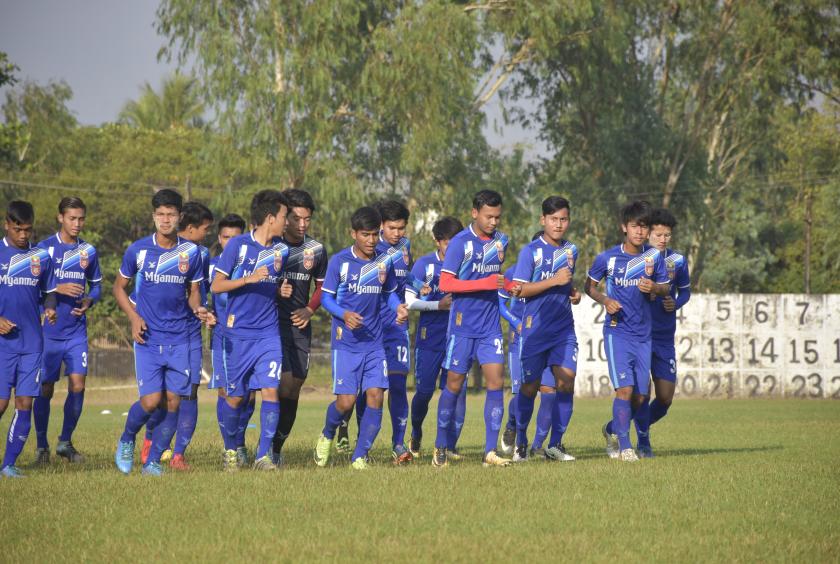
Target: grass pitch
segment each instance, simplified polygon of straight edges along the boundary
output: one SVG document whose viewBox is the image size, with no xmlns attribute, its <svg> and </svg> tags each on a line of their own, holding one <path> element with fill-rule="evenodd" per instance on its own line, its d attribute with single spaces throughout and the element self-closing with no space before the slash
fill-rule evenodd
<svg viewBox="0 0 840 564">
<path fill-rule="evenodd" d="M 325 391 L 311 391 L 303 396 L 294 433 L 285 447 L 287 467 L 273 475 L 246 471 L 231 475 L 220 473 L 221 443 L 215 421 L 215 396 L 202 389 L 198 429 L 187 456 L 194 470 L 157 479 L 139 476 L 139 463 L 130 477 L 119 474 L 113 464 L 113 452 L 135 390 L 88 391 L 85 410 L 73 442 L 89 458 L 83 466 L 71 466 L 55 458 L 48 469 L 31 468 L 35 450 L 34 429 L 19 464 L 29 476 L 24 480 L 0 480 L 0 528 L 5 545 L 0 561 L 92 561 L 181 560 L 194 561 L 405 560 L 476 561 L 492 560 L 827 561 L 840 560 L 840 402 L 783 400 L 678 400 L 668 417 L 651 430 L 657 458 L 626 465 L 606 458 L 599 429 L 610 413 L 609 400 L 577 400 L 566 444 L 578 460 L 572 463 L 531 462 L 506 469 L 483 469 L 480 464 L 483 439 L 482 396 L 471 395 L 461 446 L 467 460 L 440 471 L 430 467 L 428 453 L 414 466 L 394 469 L 389 460 L 390 425 L 387 414 L 374 450 L 375 466 L 365 474 L 349 470 L 347 457 L 335 457 L 334 467 L 315 469 L 310 456 L 330 398 Z M 62 394 L 55 394 L 50 434 L 53 448 L 60 428 Z M 433 442 L 434 401 L 426 422 L 426 444 Z M 248 430 L 249 447 L 256 441 L 257 429 Z M 11 418 L 8 411 L 0 426 L 4 433 Z"/>
</svg>

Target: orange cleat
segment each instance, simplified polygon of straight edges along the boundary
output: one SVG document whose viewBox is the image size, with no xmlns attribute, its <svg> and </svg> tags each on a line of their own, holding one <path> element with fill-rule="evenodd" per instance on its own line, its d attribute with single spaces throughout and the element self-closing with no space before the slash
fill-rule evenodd
<svg viewBox="0 0 840 564">
<path fill-rule="evenodd" d="M 140 460 L 141 458 L 141 464 L 145 465 L 147 462 L 152 444 L 152 441 L 149 439 L 144 439 L 143 445 L 141 451 Z"/>
<path fill-rule="evenodd" d="M 170 461 L 169 465 L 173 470 L 182 471 L 187 471 L 191 470 L 191 466 L 185 461 L 183 454 L 175 454 Z"/>
</svg>

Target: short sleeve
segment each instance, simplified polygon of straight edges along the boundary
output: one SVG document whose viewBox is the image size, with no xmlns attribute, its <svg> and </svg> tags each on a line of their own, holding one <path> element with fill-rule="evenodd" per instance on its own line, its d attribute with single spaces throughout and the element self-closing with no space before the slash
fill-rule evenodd
<svg viewBox="0 0 840 564">
<path fill-rule="evenodd" d="M 128 248 L 124 254 L 122 262 L 118 273 L 123 277 L 132 280 L 138 271 L 137 262 L 137 251 L 136 246 L 132 244 Z"/>
<path fill-rule="evenodd" d="M 200 247 L 196 249 L 195 257 L 190 270 L 187 274 L 187 276 L 191 283 L 201 283 L 204 279 L 204 261 Z"/>
<path fill-rule="evenodd" d="M 530 245 L 526 245 L 520 252 L 516 263 L 513 268 L 515 268 L 513 275 L 513 280 L 527 283 L 532 281 L 534 270 L 534 263 L 533 252 Z"/>
<path fill-rule="evenodd" d="M 239 250 L 239 241 L 230 240 L 225 247 L 215 266 L 215 272 L 224 274 L 228 279 L 231 276 Z"/>
<path fill-rule="evenodd" d="M 464 258 L 464 238 L 456 236 L 450 244 L 446 252 L 441 270 L 454 275 L 457 277 L 461 264 Z"/>
<path fill-rule="evenodd" d="M 86 270 L 85 274 L 88 281 L 96 283 L 102 281 L 102 276 L 100 268 L 99 259 L 99 254 L 97 250 L 94 250 L 92 258 Z"/>
<path fill-rule="evenodd" d="M 340 271 L 342 262 L 339 256 L 333 256 L 329 261 L 326 270 L 322 287 L 322 291 L 332 294 L 337 294 L 340 283 Z"/>
<path fill-rule="evenodd" d="M 607 261 L 605 252 L 597 255 L 588 272 L 588 277 L 597 283 L 604 279 L 607 273 Z"/>
<path fill-rule="evenodd" d="M 326 249 L 322 244 L 321 252 L 321 256 L 316 268 L 315 277 L 315 281 L 323 281 L 326 275 L 328 260 Z"/>
<path fill-rule="evenodd" d="M 688 259 L 684 255 L 681 267 L 679 269 L 676 274 L 675 284 L 679 288 L 686 288 L 690 287 L 690 277 L 688 265 Z"/>
<path fill-rule="evenodd" d="M 425 262 L 421 257 L 413 266 L 406 280 L 405 291 L 410 292 L 416 295 L 419 295 L 419 289 L 425 282 Z"/>
</svg>

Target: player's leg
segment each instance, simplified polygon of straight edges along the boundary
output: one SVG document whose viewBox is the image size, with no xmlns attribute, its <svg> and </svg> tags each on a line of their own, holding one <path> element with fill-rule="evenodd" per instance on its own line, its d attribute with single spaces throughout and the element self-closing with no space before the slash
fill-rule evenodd
<svg viewBox="0 0 840 564">
<path fill-rule="evenodd" d="M 183 344 L 169 345 L 162 347 L 166 358 L 166 364 L 164 372 L 164 388 L 166 392 L 166 412 L 163 419 L 154 430 L 152 445 L 147 462 L 143 465 L 143 475 L 159 476 L 163 473 L 160 464 L 163 452 L 169 449 L 173 438 L 178 428 L 180 405 L 184 398 L 189 398 L 192 390 L 191 361 L 191 346 L 188 342 Z"/>
<path fill-rule="evenodd" d="M 676 379 L 660 378 L 654 376 L 655 399 L 650 402 L 650 424 L 652 425 L 660 420 L 667 415 L 669 409 L 672 404 L 676 386 Z"/>
<path fill-rule="evenodd" d="M 448 433 L 447 456 L 448 460 L 453 461 L 458 461 L 462 458 L 457 448 L 457 444 L 465 421 L 466 409 L 467 379 L 465 378 L 457 398 L 454 416 L 452 417 Z"/>
<path fill-rule="evenodd" d="M 508 417 L 501 441 L 501 450 L 503 454 L 507 456 L 512 455 L 515 448 L 518 395 L 521 383 L 521 364 L 518 352 L 518 343 L 512 343 L 509 348 L 508 357 L 508 370 L 511 381 L 511 397 L 508 403 Z"/>
<path fill-rule="evenodd" d="M 195 342 L 191 342 L 189 350 L 190 380 L 190 393 L 182 398 L 179 409 L 177 427 L 173 451 L 173 455 L 170 465 L 173 469 L 188 470 L 189 466 L 184 459 L 184 454 L 192 439 L 197 425 L 198 411 L 198 389 L 201 381 L 203 360 L 202 342 L 200 338 Z"/>
<path fill-rule="evenodd" d="M 19 477 L 23 475 L 15 464 L 23 449 L 31 428 L 32 420 L 32 409 L 34 398 L 38 396 L 40 392 L 39 380 L 43 365 L 43 353 L 29 353 L 16 355 L 16 359 L 12 362 L 4 363 L 3 367 L 10 367 L 11 383 L 14 388 L 15 400 L 15 412 L 8 431 L 6 447 L 0 469 L 0 475 L 7 477 Z"/>
<path fill-rule="evenodd" d="M 629 434 L 632 415 L 631 399 L 635 383 L 633 375 L 634 366 L 632 349 L 635 343 L 630 343 L 613 334 L 607 334 L 605 340 L 609 373 L 615 392 L 612 413 L 612 420 L 605 425 L 603 429 L 604 434 L 607 439 L 607 454 L 612 458 L 630 461 L 637 459 L 630 442 Z M 611 438 L 615 434 L 617 445 Z"/>
<path fill-rule="evenodd" d="M 135 374 L 138 384 L 139 400 L 130 407 L 123 432 L 118 443 L 115 455 L 115 464 L 121 472 L 128 474 L 132 470 L 136 436 L 142 427 L 146 425 L 153 412 L 158 409 L 163 395 L 165 362 L 161 346 L 134 343 Z"/>
<path fill-rule="evenodd" d="M 392 454 L 395 464 L 399 465 L 411 462 L 412 456 L 404 444 L 405 431 L 409 413 L 409 408 L 407 392 L 407 375 L 410 369 L 410 361 L 409 354 L 410 346 L 408 330 L 398 327 L 383 327 L 386 357 L 388 368 L 388 405 L 392 428 Z"/>
<path fill-rule="evenodd" d="M 303 331 L 294 327 L 289 331 L 282 331 L 283 361 L 283 372 L 281 379 L 279 400 L 280 404 L 280 419 L 278 425 L 278 430 L 273 443 L 273 455 L 277 461 L 281 461 L 281 453 L 283 445 L 290 434 L 296 419 L 298 407 L 300 391 L 308 375 L 310 358 L 311 336 L 311 325 L 308 325 Z"/>
<path fill-rule="evenodd" d="M 411 403 L 410 415 L 412 426 L 411 437 L 409 441 L 409 449 L 414 457 L 419 457 L 421 453 L 421 445 L 423 434 L 422 426 L 428 412 L 428 407 L 441 374 L 441 369 L 444 355 L 443 351 L 415 349 L 415 393 Z"/>
<path fill-rule="evenodd" d="M 636 381 L 631 402 L 631 407 L 633 411 L 633 417 L 636 422 L 638 455 L 643 458 L 653 457 L 649 439 L 649 400 L 650 392 L 652 348 L 650 341 L 639 345 L 635 351 L 634 374 Z"/>
<path fill-rule="evenodd" d="M 224 440 L 224 410 L 223 406 L 226 394 L 225 389 L 223 351 L 223 344 L 222 337 L 219 333 L 214 332 L 211 342 L 211 355 L 212 371 L 210 379 L 208 383 L 208 389 L 213 390 L 217 390 L 216 411 L 217 422 L 220 433 Z"/>
<path fill-rule="evenodd" d="M 384 394 L 390 382 L 386 357 L 381 350 L 367 352 L 364 356 L 361 389 L 365 394 L 367 403 L 360 427 L 359 437 L 351 458 L 351 467 L 355 469 L 366 469 L 369 453 L 381 428 Z"/>
<path fill-rule="evenodd" d="M 259 390 L 261 398 L 260 411 L 260 433 L 255 457 L 254 468 L 258 470 L 276 470 L 276 466 L 271 458 L 272 443 L 276 434 L 280 416 L 279 391 L 282 369 L 282 346 L 279 337 L 258 340 L 258 351 L 253 374 L 250 379 L 249 387 L 253 390 Z"/>
<path fill-rule="evenodd" d="M 58 438 L 58 444 L 56 450 L 56 454 L 73 463 L 80 463 L 84 461 L 84 456 L 76 450 L 72 442 L 72 437 L 81 416 L 84 401 L 88 363 L 88 345 L 86 337 L 70 341 L 64 360 L 65 370 L 68 374 L 68 392 L 64 405 L 63 412 L 64 416 L 61 433 Z"/>
<path fill-rule="evenodd" d="M 442 390 L 438 403 L 437 422 L 437 432 L 435 442 L 435 449 L 432 464 L 440 468 L 447 464 L 446 452 L 449 440 L 448 435 L 451 423 L 456 411 L 458 395 L 465 380 L 465 376 L 471 367 L 474 353 L 475 339 L 466 338 L 455 335 L 449 335 L 443 369 L 447 370 L 446 385 Z"/>
<path fill-rule="evenodd" d="M 552 417 L 556 401 L 556 385 L 554 375 L 550 366 L 547 366 L 543 371 L 540 378 L 539 394 L 540 396 L 540 404 L 537 411 L 534 440 L 532 442 L 529 455 L 545 456 L 543 445 L 552 427 Z"/>
<path fill-rule="evenodd" d="M 250 398 L 249 379 L 253 371 L 255 364 L 253 340 L 242 340 L 223 337 L 222 342 L 222 361 L 224 368 L 222 373 L 225 401 L 221 404 L 223 440 L 224 446 L 223 467 L 226 472 L 234 472 L 246 465 L 247 461 L 238 454 L 239 442 L 239 432 L 242 413 Z"/>
<path fill-rule="evenodd" d="M 475 355 L 481 367 L 486 389 L 485 405 L 484 409 L 485 433 L 484 466 L 507 466 L 511 461 L 497 455 L 496 449 L 504 415 L 504 357 L 502 337 L 500 333 L 498 336 L 484 337 L 479 340 L 475 349 Z"/>
<path fill-rule="evenodd" d="M 567 453 L 562 441 L 573 413 L 574 393 L 578 351 L 576 336 L 571 331 L 560 347 L 555 348 L 549 358 L 549 362 L 555 380 L 556 394 L 552 419 L 552 432 L 549 447 L 546 451 L 547 457 L 561 461 L 572 461 L 576 459 Z"/>
<path fill-rule="evenodd" d="M 534 411 L 536 396 L 541 386 L 542 377 L 547 366 L 548 350 L 546 350 L 526 357 L 520 356 L 521 372 L 521 382 L 517 396 L 516 443 L 513 461 L 520 462 L 527 460 L 529 442 L 527 432 Z"/>
<path fill-rule="evenodd" d="M 346 415 L 352 411 L 359 395 L 365 395 L 359 393 L 362 382 L 362 375 L 364 368 L 364 354 L 338 349 L 333 349 L 331 354 L 332 384 L 332 391 L 336 399 L 327 407 L 324 427 L 316 443 L 313 455 L 316 466 L 325 467 L 330 460 L 332 444 L 336 436 L 337 431 L 344 421 Z"/>
<path fill-rule="evenodd" d="M 66 340 L 44 339 L 43 366 L 41 381 L 40 392 L 33 402 L 32 411 L 36 437 L 36 464 L 41 465 L 49 464 L 50 454 L 48 438 L 48 428 L 51 411 L 51 401 L 53 397 L 55 382 L 60 380 L 62 362 L 64 358 Z"/>
<path fill-rule="evenodd" d="M 648 442 L 643 454 L 652 456 L 652 449 L 649 442 L 649 427 L 664 417 L 672 404 L 677 382 L 677 369 L 674 342 L 653 342 L 652 344 L 652 357 L 651 370 L 655 391 L 655 398 L 649 404 L 647 412 L 648 416 Z M 644 450 L 640 445 L 640 451 Z"/>
</svg>

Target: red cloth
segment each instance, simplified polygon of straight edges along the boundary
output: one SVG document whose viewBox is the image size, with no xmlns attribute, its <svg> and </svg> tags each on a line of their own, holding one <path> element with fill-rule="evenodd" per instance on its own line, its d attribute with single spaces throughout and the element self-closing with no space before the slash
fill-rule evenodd
<svg viewBox="0 0 840 564">
<path fill-rule="evenodd" d="M 315 290 L 313 293 L 307 306 L 313 313 L 320 307 L 321 303 L 322 288 L 323 282 L 321 281 L 316 281 L 315 286 Z"/>
<path fill-rule="evenodd" d="M 440 290 L 445 293 L 466 293 L 491 290 L 495 290 L 498 288 L 497 281 L 499 275 L 495 274 L 476 280 L 459 280 L 453 274 L 446 272 L 442 272 L 439 284 Z"/>
</svg>

